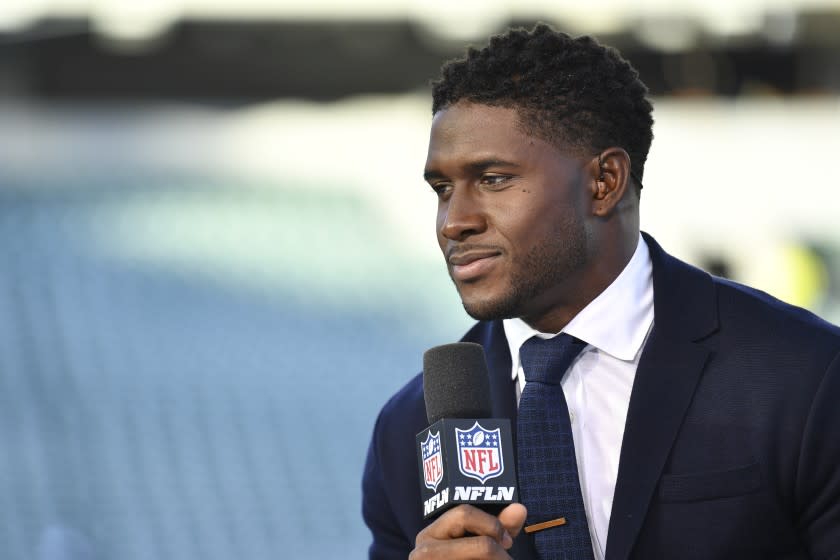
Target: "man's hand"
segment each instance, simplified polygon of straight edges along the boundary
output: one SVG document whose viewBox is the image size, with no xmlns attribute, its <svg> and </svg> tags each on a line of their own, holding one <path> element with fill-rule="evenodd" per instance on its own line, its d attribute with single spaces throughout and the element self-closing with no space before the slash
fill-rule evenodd
<svg viewBox="0 0 840 560">
<path fill-rule="evenodd" d="M 460 505 L 446 512 L 417 535 L 415 548 L 409 556 L 409 560 L 432 560 L 436 559 L 457 560 L 504 560 L 510 558 L 506 552 L 513 544 L 513 538 L 519 533 L 526 519 L 526 508 L 521 504 L 515 503 L 508 506 L 496 517 L 470 505 Z"/>
</svg>

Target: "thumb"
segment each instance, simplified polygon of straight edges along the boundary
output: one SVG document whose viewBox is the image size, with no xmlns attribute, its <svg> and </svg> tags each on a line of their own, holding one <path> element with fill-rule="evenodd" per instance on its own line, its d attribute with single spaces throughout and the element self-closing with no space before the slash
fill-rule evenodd
<svg viewBox="0 0 840 560">
<path fill-rule="evenodd" d="M 527 510 L 524 505 L 517 503 L 513 503 L 504 508 L 498 515 L 498 519 L 512 537 L 516 537 L 521 530 L 525 522 L 527 514 Z"/>
</svg>

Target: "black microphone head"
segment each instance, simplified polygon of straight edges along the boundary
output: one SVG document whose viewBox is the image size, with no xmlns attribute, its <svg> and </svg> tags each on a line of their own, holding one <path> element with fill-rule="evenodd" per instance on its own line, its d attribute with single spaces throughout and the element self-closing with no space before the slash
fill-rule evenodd
<svg viewBox="0 0 840 560">
<path fill-rule="evenodd" d="M 442 418 L 490 418 L 492 411 L 488 371 L 483 348 L 480 344 L 460 342 L 433 347 L 424 353 L 423 365 L 424 396 L 428 420 L 431 425 Z"/>
</svg>

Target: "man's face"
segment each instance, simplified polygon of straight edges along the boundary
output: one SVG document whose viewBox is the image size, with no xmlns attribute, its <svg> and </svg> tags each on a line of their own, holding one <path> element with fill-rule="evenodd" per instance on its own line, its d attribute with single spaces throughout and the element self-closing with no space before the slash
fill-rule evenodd
<svg viewBox="0 0 840 560">
<path fill-rule="evenodd" d="M 515 109 L 460 102 L 436 113 L 432 125 L 425 177 L 438 195 L 437 236 L 452 278 L 468 313 L 478 319 L 521 317 L 535 327 L 546 315 L 576 306 L 575 294 L 588 273 L 589 254 L 586 225 L 591 197 L 586 186 L 585 163 L 545 141 L 523 132 Z"/>
</svg>

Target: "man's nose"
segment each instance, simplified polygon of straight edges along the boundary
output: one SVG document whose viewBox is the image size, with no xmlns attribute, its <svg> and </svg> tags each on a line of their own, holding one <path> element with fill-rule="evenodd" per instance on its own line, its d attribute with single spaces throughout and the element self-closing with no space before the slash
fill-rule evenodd
<svg viewBox="0 0 840 560">
<path fill-rule="evenodd" d="M 469 187 L 465 186 L 461 188 L 456 187 L 453 191 L 445 206 L 440 211 L 439 234 L 446 239 L 454 241 L 462 241 L 471 236 L 485 232 L 487 225 L 486 217 L 480 203 L 476 199 L 475 193 Z"/>
</svg>

